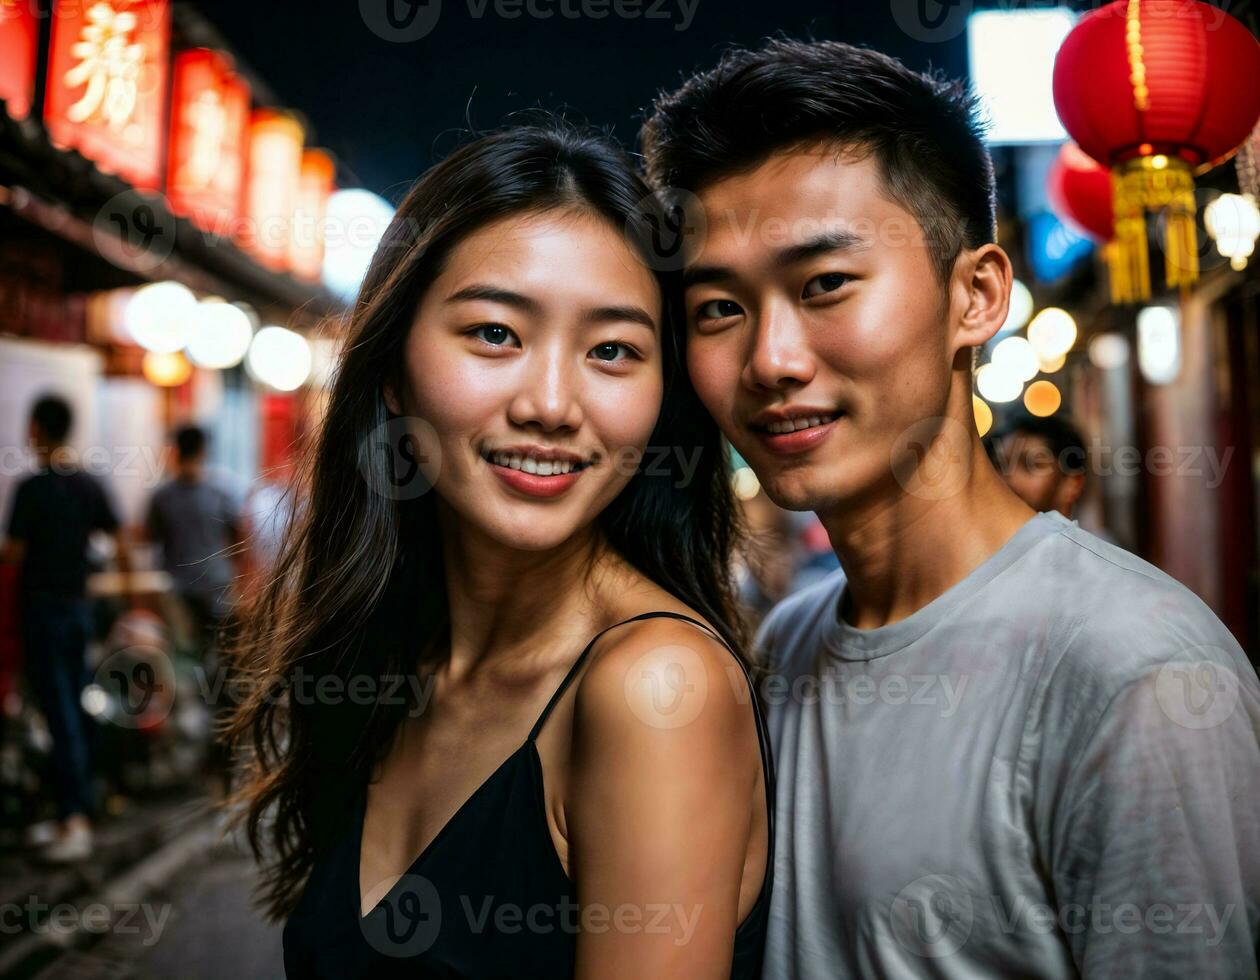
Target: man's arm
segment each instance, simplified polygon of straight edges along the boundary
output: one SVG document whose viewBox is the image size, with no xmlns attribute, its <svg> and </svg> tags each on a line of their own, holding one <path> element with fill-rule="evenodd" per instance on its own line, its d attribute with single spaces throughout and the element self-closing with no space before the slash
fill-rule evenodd
<svg viewBox="0 0 1260 980">
<path fill-rule="evenodd" d="M 114 533 L 115 551 L 115 558 L 121 578 L 124 600 L 128 606 L 135 606 L 139 599 L 132 575 L 133 565 L 130 539 L 131 535 L 127 528 L 119 526 Z"/>
<path fill-rule="evenodd" d="M 1260 894 L 1260 686 L 1244 657 L 1216 646 L 1191 646 L 1181 660 L 1151 665 L 1116 691 L 1094 721 L 1081 751 L 1073 754 L 1070 773 L 1054 811 L 1053 883 L 1068 943 L 1083 977 L 1255 978 Z"/>
<path fill-rule="evenodd" d="M 21 564 L 25 556 L 27 539 L 29 535 L 28 526 L 31 520 L 29 495 L 25 480 L 16 487 L 7 526 L 7 535 L 0 547 L 0 562 L 17 564 Z"/>
<path fill-rule="evenodd" d="M 130 535 L 128 531 L 122 524 L 108 493 L 102 484 L 93 480 L 94 494 L 92 520 L 93 527 L 112 536 L 115 548 L 115 562 L 120 575 L 123 598 L 128 606 L 134 606 L 138 600 L 131 574 L 133 565 Z"/>
</svg>

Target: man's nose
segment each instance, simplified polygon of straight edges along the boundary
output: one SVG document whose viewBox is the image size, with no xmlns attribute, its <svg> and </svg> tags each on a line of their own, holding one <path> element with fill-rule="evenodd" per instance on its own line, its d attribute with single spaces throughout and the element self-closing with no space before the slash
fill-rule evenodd
<svg viewBox="0 0 1260 980">
<path fill-rule="evenodd" d="M 753 333 L 743 375 L 744 384 L 750 388 L 775 390 L 805 385 L 812 379 L 815 372 L 815 362 L 808 344 L 808 337 L 798 315 L 792 310 L 772 305 L 765 308 L 759 317 Z"/>
</svg>

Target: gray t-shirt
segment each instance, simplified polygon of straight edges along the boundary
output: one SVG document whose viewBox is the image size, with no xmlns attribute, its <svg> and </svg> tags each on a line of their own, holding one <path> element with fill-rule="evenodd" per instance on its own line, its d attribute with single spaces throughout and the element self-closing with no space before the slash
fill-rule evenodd
<svg viewBox="0 0 1260 980">
<path fill-rule="evenodd" d="M 161 547 L 164 568 L 172 577 L 179 592 L 213 598 L 226 589 L 231 582 L 234 574 L 230 556 L 235 534 L 239 533 L 240 513 L 232 496 L 224 489 L 207 480 L 194 482 L 173 479 L 158 488 L 151 499 L 146 523 L 150 534 Z"/>
<path fill-rule="evenodd" d="M 1255 978 L 1260 897 L 1260 681 L 1232 636 L 1196 596 L 1157 569 L 1056 514 L 1038 514 L 967 578 L 908 618 L 875 630 L 859 630 L 836 618 L 845 581 L 840 571 L 776 606 L 758 632 L 758 647 L 773 671 L 763 684 L 777 771 L 776 866 L 764 971 L 768 978 L 1030 977 Z"/>
</svg>

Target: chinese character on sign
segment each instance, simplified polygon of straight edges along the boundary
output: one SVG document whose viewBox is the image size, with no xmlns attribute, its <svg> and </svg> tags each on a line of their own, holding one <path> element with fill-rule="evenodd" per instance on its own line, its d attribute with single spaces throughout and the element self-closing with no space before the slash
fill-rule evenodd
<svg viewBox="0 0 1260 980">
<path fill-rule="evenodd" d="M 72 47 L 72 55 L 79 60 L 63 77 L 67 87 L 86 86 L 83 96 L 66 110 L 66 115 L 71 121 L 81 123 L 94 118 L 104 120 L 111 129 L 120 130 L 130 121 L 136 106 L 138 85 L 145 54 L 144 46 L 132 39 L 138 20 L 133 12 L 119 12 L 103 1 L 90 6 L 78 41 Z"/>
<path fill-rule="evenodd" d="M 219 92 L 212 88 L 206 88 L 198 97 L 189 109 L 189 121 L 192 127 L 192 145 L 188 162 L 188 181 L 195 188 L 208 188 L 220 173 L 221 152 L 227 135 L 228 115 Z"/>
<path fill-rule="evenodd" d="M 43 113 L 50 139 L 57 148 L 77 150 L 104 172 L 117 175 L 141 190 L 158 190 L 166 148 L 163 136 L 168 91 L 170 28 L 170 0 L 63 0 L 37 7 L 51 9 L 51 25 Z"/>
<path fill-rule="evenodd" d="M 246 82 L 235 74 L 229 55 L 203 47 L 180 52 L 174 60 L 171 102 L 167 192 L 172 208 L 202 228 L 223 235 L 234 235 L 232 224 L 242 216 L 244 174 L 251 93 Z"/>
</svg>

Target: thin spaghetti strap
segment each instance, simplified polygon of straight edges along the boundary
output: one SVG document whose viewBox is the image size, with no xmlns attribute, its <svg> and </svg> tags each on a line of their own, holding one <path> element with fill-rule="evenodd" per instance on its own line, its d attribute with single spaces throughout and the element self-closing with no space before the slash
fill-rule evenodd
<svg viewBox="0 0 1260 980">
<path fill-rule="evenodd" d="M 611 625 L 594 635 L 576 659 L 535 723 L 528 737 L 528 742 L 535 739 L 553 708 L 566 689 L 584 660 L 599 638 L 605 633 L 621 625 L 639 620 L 664 616 L 689 621 L 710 633 L 725 645 L 725 641 L 705 625 L 690 617 L 674 612 L 661 610 L 643 613 Z"/>
</svg>

